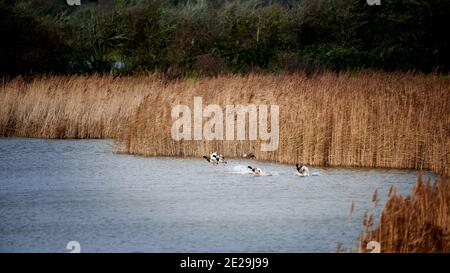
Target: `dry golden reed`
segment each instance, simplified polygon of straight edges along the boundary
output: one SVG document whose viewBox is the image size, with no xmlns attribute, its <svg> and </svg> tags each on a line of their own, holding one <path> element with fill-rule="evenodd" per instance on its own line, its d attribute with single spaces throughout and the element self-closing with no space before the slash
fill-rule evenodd
<svg viewBox="0 0 450 273">
<path fill-rule="evenodd" d="M 308 76 L 304 73 L 267 75 L 251 74 L 246 76 L 226 75 L 213 78 L 185 79 L 165 82 L 157 75 L 130 77 L 92 76 L 88 77 L 76 76 L 67 77 L 43 76 L 28 82 L 18 78 L 8 82 L 0 90 L 0 134 L 4 136 L 18 136 L 60 138 L 116 138 L 120 140 L 122 152 L 150 156 L 190 156 L 199 157 L 216 150 L 228 157 L 241 157 L 245 153 L 254 153 L 257 159 L 293 164 L 297 162 L 310 165 L 430 169 L 440 173 L 449 174 L 450 150 L 450 81 L 440 76 L 408 73 L 390 73 L 365 71 L 357 73 L 322 73 Z M 212 104 L 222 105 L 275 104 L 280 105 L 280 144 L 278 150 L 271 152 L 260 152 L 260 141 L 172 141 L 170 130 L 173 122 L 171 115 L 172 106 L 179 104 L 189 105 L 192 110 L 195 95 L 203 97 L 203 105 Z"/>
<path fill-rule="evenodd" d="M 363 222 L 365 229 L 360 236 L 360 251 L 364 251 L 368 242 L 373 241 L 379 242 L 381 247 L 381 252 L 441 252 L 450 253 L 450 179 L 447 177 L 439 177 L 435 183 L 431 185 L 429 180 L 424 183 L 420 174 L 416 184 L 410 196 L 407 197 L 397 196 L 393 191 L 383 210 L 377 229 L 372 229 L 372 223 L 366 219 L 371 218 L 366 215 Z"/>
<path fill-rule="evenodd" d="M 450 99 L 449 80 L 430 75 L 397 73 L 365 72 L 354 76 L 347 74 L 322 73 L 308 77 L 302 74 L 288 75 L 275 75 L 223 76 L 216 78 L 201 79 L 193 83 L 179 81 L 172 83 L 165 87 L 163 92 L 151 93 L 139 107 L 122 137 L 125 152 L 150 156 L 191 156 L 198 157 L 214 151 L 218 151 L 229 157 L 241 157 L 245 153 L 254 153 L 257 159 L 293 164 L 297 162 L 310 165 L 333 166 L 382 167 L 398 168 L 431 169 L 437 172 L 449 174 L 450 142 L 449 136 L 450 128 Z M 260 141 L 173 141 L 169 135 L 172 122 L 170 113 L 172 105 L 181 104 L 188 105 L 193 109 L 194 96 L 202 96 L 204 105 L 211 104 L 226 105 L 267 104 L 276 104 L 280 106 L 280 144 L 278 150 L 271 152 L 260 152 Z"/>
<path fill-rule="evenodd" d="M 131 78 L 115 78 L 108 76 L 93 75 L 89 77 L 75 76 L 68 77 L 60 76 L 40 76 L 30 81 L 19 78 L 10 81 L 3 86 L 0 91 L 0 135 L 5 136 L 35 137 L 48 138 L 110 138 L 117 137 L 120 125 L 127 121 L 141 102 L 150 88 L 158 83 L 156 77 L 150 77 L 145 85 L 139 79 Z"/>
</svg>

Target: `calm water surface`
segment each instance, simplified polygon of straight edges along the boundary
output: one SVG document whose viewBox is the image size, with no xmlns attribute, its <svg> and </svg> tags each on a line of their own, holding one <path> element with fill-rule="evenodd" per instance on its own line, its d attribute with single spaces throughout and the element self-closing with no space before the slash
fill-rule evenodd
<svg viewBox="0 0 450 273">
<path fill-rule="evenodd" d="M 335 252 L 337 243 L 341 243 L 346 250 L 355 250 L 363 216 L 366 210 L 379 212 L 382 206 L 374 207 L 371 201 L 372 193 L 378 188 L 383 205 L 390 186 L 395 183 L 400 194 L 408 194 L 416 180 L 417 172 L 398 170 L 374 170 L 309 168 L 317 175 L 305 178 L 297 177 L 293 166 L 244 160 L 230 160 L 226 166 L 212 166 L 202 159 L 158 158 L 146 158 L 113 153 L 113 142 L 106 140 L 47 140 L 14 138 L 0 140 L 0 252 L 70 252 L 66 248 L 68 241 L 79 241 L 82 252 Z M 254 178 L 245 167 L 250 164 L 262 168 L 266 175 Z M 353 200 L 356 205 L 354 214 L 350 218 L 349 209 Z"/>
</svg>

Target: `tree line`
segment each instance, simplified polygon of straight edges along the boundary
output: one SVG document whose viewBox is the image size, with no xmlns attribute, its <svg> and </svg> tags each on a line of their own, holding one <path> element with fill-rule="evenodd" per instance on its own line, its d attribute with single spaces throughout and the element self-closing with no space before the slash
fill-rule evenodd
<svg viewBox="0 0 450 273">
<path fill-rule="evenodd" d="M 280 71 L 328 69 L 337 71 L 365 69 L 437 71 L 448 73 L 450 60 L 450 36 L 448 32 L 450 9 L 450 0 L 381 0 L 381 5 L 369 5 L 366 0 L 148 0 L 81 0 L 81 6 L 69 6 L 65 0 L 46 0 L 22 1 L 0 0 L 0 73 L 6 75 L 42 73 L 73 74 L 98 73 L 135 74 L 156 71 L 164 72 L 173 76 L 194 75 L 215 75 L 221 73 L 246 73 L 252 71 Z"/>
</svg>

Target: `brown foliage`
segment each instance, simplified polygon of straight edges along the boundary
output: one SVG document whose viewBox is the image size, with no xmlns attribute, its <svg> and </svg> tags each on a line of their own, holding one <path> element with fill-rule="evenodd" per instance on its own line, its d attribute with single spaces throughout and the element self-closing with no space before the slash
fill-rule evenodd
<svg viewBox="0 0 450 273">
<path fill-rule="evenodd" d="M 394 192 L 387 202 L 381 216 L 379 225 L 374 229 L 371 227 L 373 223 L 369 223 L 365 217 L 363 223 L 365 229 L 360 236 L 360 243 L 361 251 L 366 250 L 366 244 L 370 241 L 376 241 L 380 243 L 381 248 L 381 252 L 450 252 L 450 181 L 448 177 L 440 177 L 432 186 L 429 180 L 424 182 L 421 175 L 419 175 L 416 185 L 409 197 L 397 196 Z"/>
</svg>

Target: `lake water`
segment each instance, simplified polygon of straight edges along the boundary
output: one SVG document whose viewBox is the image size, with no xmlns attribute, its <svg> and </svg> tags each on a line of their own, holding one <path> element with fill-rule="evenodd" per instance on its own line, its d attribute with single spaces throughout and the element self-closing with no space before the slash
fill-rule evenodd
<svg viewBox="0 0 450 273">
<path fill-rule="evenodd" d="M 399 193 L 408 194 L 416 181 L 417 172 L 398 170 L 327 169 L 310 167 L 310 171 L 318 175 L 304 178 L 295 175 L 295 166 L 231 159 L 226 166 L 214 166 L 202 159 L 162 158 L 147 158 L 113 153 L 113 142 L 106 140 L 49 140 L 12 138 L 0 140 L 0 252 L 70 252 L 66 248 L 68 241 L 78 241 L 82 252 L 335 252 L 337 243 L 341 243 L 346 250 L 356 251 L 358 234 L 361 230 L 362 217 L 366 210 L 380 212 L 390 186 L 395 182 Z M 265 176 L 253 177 L 245 167 L 252 164 L 263 169 Z M 378 188 L 382 204 L 375 208 L 371 201 L 372 193 Z M 355 211 L 350 218 L 349 211 L 352 201 L 356 204 Z"/>
</svg>

